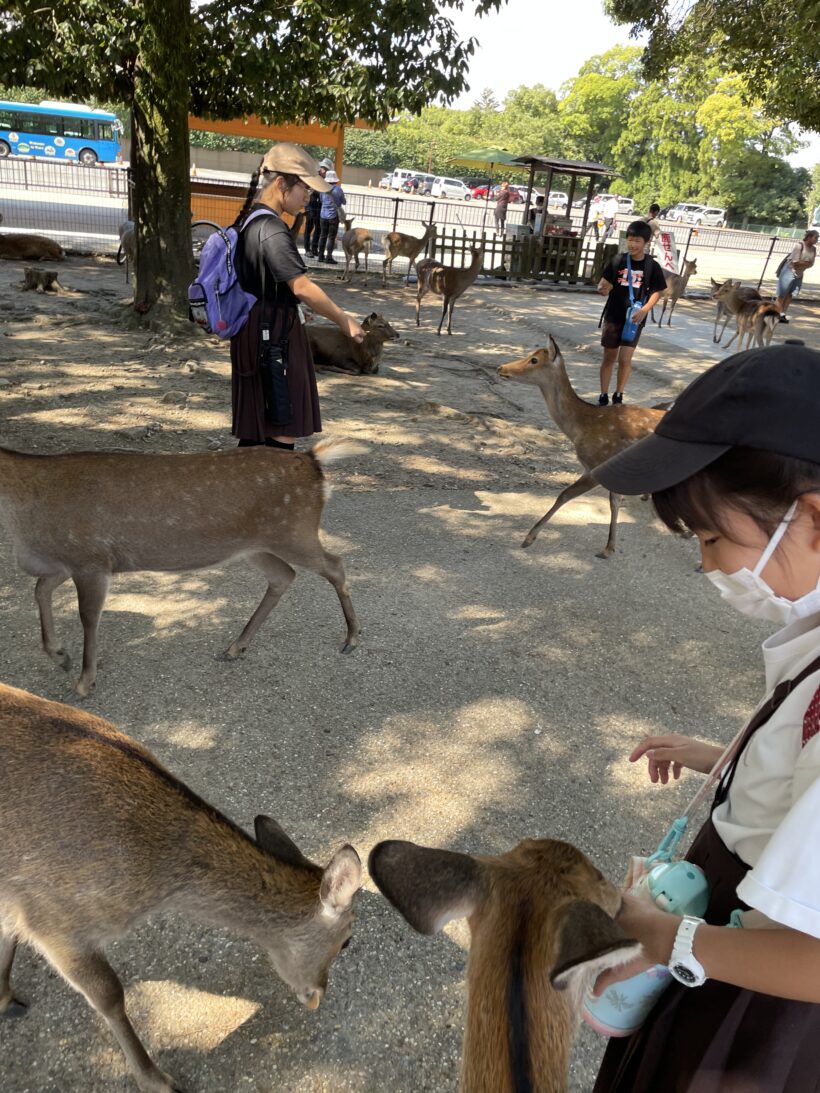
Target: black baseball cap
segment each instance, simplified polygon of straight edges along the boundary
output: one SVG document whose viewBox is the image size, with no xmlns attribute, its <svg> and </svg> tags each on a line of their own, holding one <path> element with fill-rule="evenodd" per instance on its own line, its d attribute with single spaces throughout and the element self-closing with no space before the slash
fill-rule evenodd
<svg viewBox="0 0 820 1093">
<path fill-rule="evenodd" d="M 654 432 L 591 471 L 593 478 L 611 492 L 626 494 L 653 493 L 678 484 L 709 465 L 730 449 L 740 446 L 774 452 L 820 465 L 820 352 L 801 345 L 787 344 L 753 349 L 732 356 L 711 367 L 688 386 L 657 425 Z"/>
</svg>

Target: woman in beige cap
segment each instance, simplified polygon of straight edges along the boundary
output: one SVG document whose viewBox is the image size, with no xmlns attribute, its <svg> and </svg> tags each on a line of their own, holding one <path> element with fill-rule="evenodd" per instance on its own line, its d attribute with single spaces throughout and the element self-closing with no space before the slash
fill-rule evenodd
<svg viewBox="0 0 820 1093">
<path fill-rule="evenodd" d="M 299 146 L 284 143 L 272 147 L 253 174 L 244 206 L 235 224 L 239 232 L 236 254 L 236 273 L 241 287 L 258 298 L 245 324 L 231 340 L 232 384 L 232 431 L 241 446 L 265 445 L 293 450 L 295 438 L 308 436 L 322 429 L 314 367 L 300 304 L 304 303 L 320 315 L 336 323 L 343 332 L 358 342 L 365 336 L 358 322 L 338 307 L 306 274 L 306 268 L 281 214 L 296 215 L 303 210 L 312 189 L 327 193 L 330 187 L 319 174 L 316 162 Z M 266 214 L 257 216 L 243 229 L 251 213 Z"/>
</svg>

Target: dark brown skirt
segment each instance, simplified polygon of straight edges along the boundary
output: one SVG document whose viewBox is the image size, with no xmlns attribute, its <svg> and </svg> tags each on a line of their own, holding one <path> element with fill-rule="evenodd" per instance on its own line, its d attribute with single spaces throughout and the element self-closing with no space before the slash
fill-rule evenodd
<svg viewBox="0 0 820 1093">
<path fill-rule="evenodd" d="M 261 380 L 258 368 L 261 306 L 258 302 L 252 309 L 247 322 L 231 340 L 232 386 L 232 432 L 237 438 L 261 442 L 268 436 L 307 437 L 322 430 L 317 385 L 312 356 L 304 327 L 294 309 L 281 310 L 272 333 L 273 341 L 280 341 L 287 328 L 287 378 L 292 411 L 292 421 L 288 426 L 266 424 Z"/>
<path fill-rule="evenodd" d="M 781 999 L 709 980 L 700 988 L 689 989 L 674 982 L 664 993 L 642 1028 L 629 1038 L 611 1039 L 592 1093 L 820 1093 L 820 1005 Z M 725 925 L 733 908 L 742 907 L 735 890 L 749 867 L 726 848 L 709 818 L 693 844 L 686 858 L 701 866 L 710 882 L 710 904 L 704 917 L 712 924 Z"/>
</svg>

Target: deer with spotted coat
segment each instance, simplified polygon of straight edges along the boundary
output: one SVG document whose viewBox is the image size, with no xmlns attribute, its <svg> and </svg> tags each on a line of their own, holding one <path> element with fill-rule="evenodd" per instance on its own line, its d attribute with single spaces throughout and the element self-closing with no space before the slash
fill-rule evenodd
<svg viewBox="0 0 820 1093">
<path fill-rule="evenodd" d="M 666 410 L 622 404 L 602 407 L 590 404 L 577 395 L 570 382 L 563 357 L 554 339 L 550 335 L 547 347 L 537 349 L 527 356 L 500 366 L 497 371 L 502 378 L 538 387 L 541 391 L 553 420 L 571 441 L 584 472 L 578 479 L 560 493 L 550 509 L 529 531 L 521 546 L 527 548 L 534 542 L 540 530 L 563 505 L 598 486 L 591 473 L 594 468 L 654 430 Z M 606 546 L 596 556 L 609 559 L 615 549 L 620 499 L 617 494 L 609 493 L 611 519 Z"/>
</svg>

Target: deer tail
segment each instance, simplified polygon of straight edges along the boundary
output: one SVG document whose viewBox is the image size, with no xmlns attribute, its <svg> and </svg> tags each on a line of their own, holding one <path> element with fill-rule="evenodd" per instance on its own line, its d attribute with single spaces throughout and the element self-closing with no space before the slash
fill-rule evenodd
<svg viewBox="0 0 820 1093">
<path fill-rule="evenodd" d="M 369 449 L 364 444 L 343 438 L 330 438 L 320 441 L 310 449 L 310 453 L 322 469 L 327 465 L 333 463 L 365 453 Z"/>
</svg>

